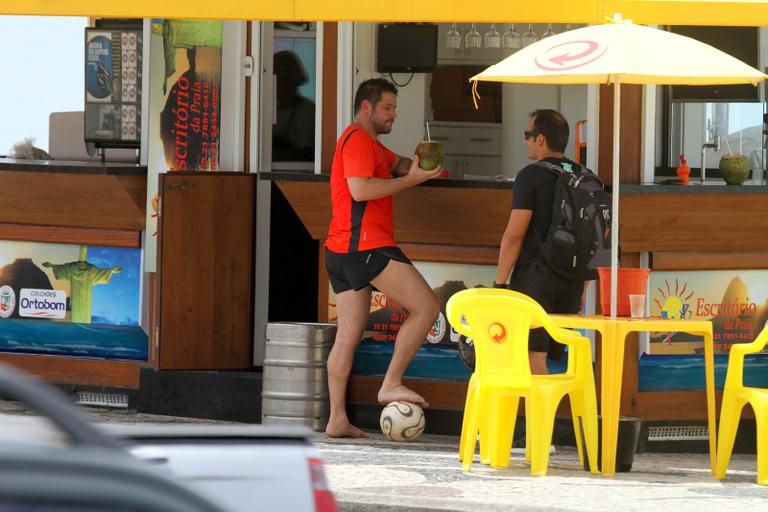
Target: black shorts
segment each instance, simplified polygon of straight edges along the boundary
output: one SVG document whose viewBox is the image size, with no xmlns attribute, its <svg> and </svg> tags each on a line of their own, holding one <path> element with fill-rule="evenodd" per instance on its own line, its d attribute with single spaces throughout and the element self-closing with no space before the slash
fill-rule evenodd
<svg viewBox="0 0 768 512">
<path fill-rule="evenodd" d="M 538 302 L 547 313 L 575 313 L 579 311 L 584 285 L 583 281 L 574 281 L 563 278 L 544 263 L 537 262 L 528 264 L 521 268 L 515 267 L 511 279 L 511 289 L 524 293 Z M 529 341 L 529 351 L 536 352 L 546 352 L 549 358 L 556 361 L 560 360 L 564 352 L 564 345 L 553 341 L 544 328 L 530 330 Z"/>
<path fill-rule="evenodd" d="M 325 249 L 325 264 L 332 287 L 336 294 L 349 290 L 359 290 L 365 287 L 385 269 L 391 259 L 408 264 L 412 263 L 398 247 L 383 247 L 370 250 L 347 253 L 338 253 Z"/>
</svg>

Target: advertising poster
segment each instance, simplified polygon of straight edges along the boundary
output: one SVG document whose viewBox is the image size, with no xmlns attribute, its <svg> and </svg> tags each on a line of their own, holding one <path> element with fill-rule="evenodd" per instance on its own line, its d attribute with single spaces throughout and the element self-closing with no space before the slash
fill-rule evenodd
<svg viewBox="0 0 768 512">
<path fill-rule="evenodd" d="M 90 142 L 100 142 L 106 145 L 138 145 L 141 139 L 140 126 L 142 55 L 142 32 L 137 30 L 116 30 L 86 29 L 85 60 L 85 141 Z"/>
<path fill-rule="evenodd" d="M 455 348 L 459 336 L 448 324 L 445 314 L 446 303 L 452 295 L 467 288 L 484 287 L 491 285 L 495 279 L 496 267 L 488 265 L 476 265 L 421 262 L 413 262 L 416 267 L 436 294 L 441 305 L 441 310 L 437 320 L 425 339 L 424 344 L 452 346 Z M 367 328 L 373 340 L 378 341 L 394 342 L 396 334 L 407 316 L 407 312 L 397 303 L 378 291 L 372 293 L 369 321 Z M 329 321 L 336 322 L 336 295 L 329 285 Z"/>
<path fill-rule="evenodd" d="M 715 352 L 727 353 L 732 344 L 752 342 L 768 320 L 768 270 L 721 270 L 701 272 L 697 271 L 651 272 L 649 284 L 650 316 L 707 320 L 712 320 Z M 683 333 L 653 333 L 651 337 L 651 354 L 703 354 L 703 345 L 701 338 Z"/>
<path fill-rule="evenodd" d="M 729 350 L 733 344 L 752 342 L 768 320 L 768 270 L 721 270 L 717 271 L 651 271 L 648 291 L 651 316 L 707 320 L 712 322 L 715 357 L 715 384 L 717 389 L 722 389 L 727 371 Z M 639 391 L 705 390 L 705 367 L 703 338 L 680 332 L 651 332 L 649 353 L 642 355 L 639 364 Z M 745 386 L 768 387 L 768 353 L 764 352 L 745 357 Z"/>
<path fill-rule="evenodd" d="M 409 366 L 405 376 L 413 378 L 437 378 L 449 380 L 466 380 L 471 373 L 466 361 L 467 353 L 459 353 L 466 344 L 460 342 L 460 336 L 447 322 L 445 310 L 447 301 L 453 294 L 468 288 L 489 286 L 495 279 L 496 269 L 495 265 L 477 265 L 424 262 L 413 262 L 435 293 L 442 306 L 437 320 L 428 333 L 421 349 Z M 378 291 L 372 294 L 369 320 L 365 337 L 355 357 L 353 373 L 364 375 L 383 375 L 390 360 L 395 338 L 402 324 L 407 317 L 407 312 L 398 304 Z M 329 321 L 336 322 L 336 296 L 329 284 Z"/>
<path fill-rule="evenodd" d="M 145 245 L 145 269 L 149 272 L 156 271 L 156 255 L 157 217 L 159 196 L 157 190 L 159 173 L 178 171 L 219 171 L 219 140 L 223 21 L 157 19 L 152 21 L 150 48 L 150 96 L 147 201 L 147 225 Z"/>
<path fill-rule="evenodd" d="M 147 337 L 140 326 L 140 292 L 141 258 L 139 249 L 114 248 L 77 245 L 0 241 L 0 351 L 147 360 Z"/>
</svg>

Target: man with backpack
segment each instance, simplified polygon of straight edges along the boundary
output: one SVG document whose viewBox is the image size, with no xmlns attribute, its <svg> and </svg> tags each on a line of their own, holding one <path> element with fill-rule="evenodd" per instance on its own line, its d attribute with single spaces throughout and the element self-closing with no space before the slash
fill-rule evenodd
<svg viewBox="0 0 768 512">
<path fill-rule="evenodd" d="M 495 287 L 508 287 L 532 297 L 549 313 L 577 313 L 582 307 L 586 281 L 596 278 L 595 268 L 609 262 L 610 197 L 595 174 L 563 156 L 569 137 L 569 126 L 563 115 L 555 110 L 543 109 L 532 112 L 524 135 L 528 158 L 535 161 L 521 170 L 515 178 L 512 207 L 508 223 L 501 241 Z M 548 374 L 546 359 L 560 360 L 564 351 L 564 346 L 551 340 L 544 328 L 531 330 L 529 340 L 530 367 L 534 374 Z"/>
</svg>

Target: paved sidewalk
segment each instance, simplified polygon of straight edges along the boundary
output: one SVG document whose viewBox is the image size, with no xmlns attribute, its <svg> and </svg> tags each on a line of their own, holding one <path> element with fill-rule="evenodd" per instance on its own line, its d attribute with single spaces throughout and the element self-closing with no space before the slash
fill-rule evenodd
<svg viewBox="0 0 768 512">
<path fill-rule="evenodd" d="M 390 510 L 407 511 L 438 510 L 479 511 L 552 511 L 607 512 L 656 511 L 685 512 L 768 511 L 768 487 L 756 485 L 756 459 L 754 455 L 736 455 L 732 458 L 727 479 L 721 483 L 710 475 L 708 454 L 683 454 L 649 453 L 636 455 L 632 471 L 609 478 L 591 475 L 580 469 L 575 448 L 563 446 L 552 456 L 547 477 L 531 477 L 523 455 L 514 454 L 507 469 L 493 469 L 479 464 L 477 456 L 471 473 L 463 473 L 457 457 L 458 437 L 424 435 L 415 443 L 392 443 L 377 433 L 364 440 L 336 440 L 318 434 L 316 443 L 322 454 L 330 484 L 343 510 L 378 511 Z"/>
<path fill-rule="evenodd" d="M 549 474 L 544 477 L 530 477 L 528 465 L 521 454 L 514 454 L 507 469 L 492 469 L 478 463 L 477 457 L 471 473 L 463 473 L 458 458 L 458 437 L 425 435 L 414 443 L 396 443 L 388 441 L 378 432 L 363 440 L 331 439 L 318 432 L 314 441 L 322 456 L 330 485 L 343 511 L 420 511 L 443 510 L 471 511 L 676 512 L 768 512 L 768 486 L 756 486 L 756 457 L 752 455 L 733 455 L 727 479 L 721 483 L 710 475 L 708 454 L 682 454 L 648 453 L 636 455 L 632 471 L 609 478 L 594 476 L 580 469 L 575 447 L 560 447 L 550 458 Z M 93 421 L 132 423 L 150 422 L 187 423 L 225 423 L 209 420 L 143 414 L 128 410 L 82 407 L 83 412 Z M 0 413 L 30 414 L 29 408 L 14 402 L 0 401 Z"/>
<path fill-rule="evenodd" d="M 141 413 L 133 409 L 113 408 L 85 406 L 76 405 L 76 407 L 89 421 L 96 422 L 123 423 L 181 423 L 204 424 L 229 424 L 233 422 L 194 418 Z M 0 399 L 0 413 L 13 414 L 37 415 L 35 411 L 31 409 L 26 405 L 13 401 Z"/>
</svg>

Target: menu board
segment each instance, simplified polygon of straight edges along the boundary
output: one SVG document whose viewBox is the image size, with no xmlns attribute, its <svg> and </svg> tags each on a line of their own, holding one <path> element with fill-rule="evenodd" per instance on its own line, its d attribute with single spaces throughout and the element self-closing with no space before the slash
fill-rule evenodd
<svg viewBox="0 0 768 512">
<path fill-rule="evenodd" d="M 97 143 L 102 146 L 131 147 L 138 147 L 140 143 L 141 109 L 142 39 L 142 30 L 86 28 L 85 41 L 85 141 Z"/>
</svg>

